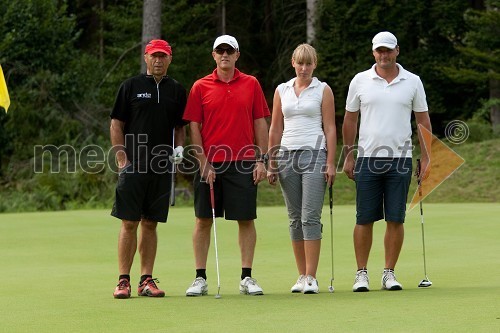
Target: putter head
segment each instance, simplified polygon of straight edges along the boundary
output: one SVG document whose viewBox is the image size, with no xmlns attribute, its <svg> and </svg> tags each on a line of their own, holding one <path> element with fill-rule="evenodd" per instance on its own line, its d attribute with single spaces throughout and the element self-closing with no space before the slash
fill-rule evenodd
<svg viewBox="0 0 500 333">
<path fill-rule="evenodd" d="M 215 297 L 216 299 L 220 299 L 221 297 L 221 295 L 220 294 L 216 294 Z"/>
<path fill-rule="evenodd" d="M 421 281 L 418 286 L 419 288 L 423 288 L 432 286 L 432 282 L 430 280 L 426 279 L 425 279 Z"/>
<path fill-rule="evenodd" d="M 332 285 L 328 287 L 329 292 L 332 293 L 334 292 L 334 288 Z"/>
</svg>

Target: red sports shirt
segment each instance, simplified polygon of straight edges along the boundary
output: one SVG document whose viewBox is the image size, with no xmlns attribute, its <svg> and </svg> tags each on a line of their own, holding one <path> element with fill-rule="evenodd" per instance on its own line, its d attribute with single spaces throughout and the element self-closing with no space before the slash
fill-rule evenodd
<svg viewBox="0 0 500 333">
<path fill-rule="evenodd" d="M 254 120 L 270 116 L 270 112 L 261 87 L 259 83 L 255 77 L 243 73 L 235 69 L 234 77 L 230 82 L 226 83 L 218 79 L 216 71 L 196 81 L 190 92 L 183 118 L 187 121 L 202 123 L 201 134 L 205 153 L 210 162 L 218 162 L 255 159 L 254 150 Z"/>
</svg>

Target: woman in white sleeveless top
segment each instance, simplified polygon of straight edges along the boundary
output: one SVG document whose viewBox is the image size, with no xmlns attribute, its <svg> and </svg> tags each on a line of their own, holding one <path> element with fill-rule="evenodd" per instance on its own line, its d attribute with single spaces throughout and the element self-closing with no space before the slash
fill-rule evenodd
<svg viewBox="0 0 500 333">
<path fill-rule="evenodd" d="M 290 291 L 316 295 L 319 291 L 316 275 L 320 253 L 322 233 L 321 215 L 326 186 L 332 186 L 335 178 L 335 162 L 336 138 L 334 96 L 330 87 L 325 83 L 312 76 L 317 64 L 317 55 L 315 49 L 309 44 L 300 44 L 293 53 L 291 63 L 295 70 L 296 77 L 278 86 L 274 94 L 272 120 L 269 135 L 269 149 L 270 165 L 268 171 L 268 182 L 273 185 L 279 179 L 288 212 L 291 241 L 299 276 Z"/>
</svg>

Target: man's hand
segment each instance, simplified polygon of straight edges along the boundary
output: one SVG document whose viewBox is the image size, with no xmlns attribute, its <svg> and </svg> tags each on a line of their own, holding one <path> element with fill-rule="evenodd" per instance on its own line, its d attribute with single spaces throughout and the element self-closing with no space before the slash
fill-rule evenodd
<svg viewBox="0 0 500 333">
<path fill-rule="evenodd" d="M 118 170 L 121 171 L 129 165 L 131 164 L 129 160 L 127 158 L 126 154 L 124 150 L 119 150 L 116 154 L 116 159 L 118 167 Z"/>
<path fill-rule="evenodd" d="M 207 162 L 205 164 L 201 165 L 200 175 L 202 179 L 202 181 L 204 181 L 208 184 L 213 184 L 216 178 L 216 174 L 214 169 L 211 163 Z"/>
<path fill-rule="evenodd" d="M 258 183 L 266 178 L 267 172 L 264 163 L 259 161 L 260 162 L 256 162 L 255 165 L 253 172 L 253 176 L 254 184 L 257 185 Z"/>
<path fill-rule="evenodd" d="M 344 162 L 343 170 L 349 179 L 354 180 L 355 180 L 354 174 L 355 162 L 353 157 L 347 156 Z"/>
<path fill-rule="evenodd" d="M 417 178 L 419 183 L 425 180 L 429 177 L 431 169 L 431 165 L 429 160 L 425 158 L 423 158 L 416 163 L 418 163 L 416 173 Z"/>
</svg>

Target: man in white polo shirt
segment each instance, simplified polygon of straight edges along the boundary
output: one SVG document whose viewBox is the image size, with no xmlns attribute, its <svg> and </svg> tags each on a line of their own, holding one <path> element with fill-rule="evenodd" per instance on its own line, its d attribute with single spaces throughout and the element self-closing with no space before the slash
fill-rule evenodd
<svg viewBox="0 0 500 333">
<path fill-rule="evenodd" d="M 367 267 L 369 255 L 372 243 L 374 222 L 385 218 L 386 228 L 384 241 L 385 255 L 385 265 L 382 276 L 382 288 L 388 290 L 401 290 L 402 286 L 396 279 L 394 271 L 402 246 L 404 237 L 404 223 L 408 190 L 412 173 L 412 142 L 411 113 L 415 114 L 416 123 L 431 132 L 431 127 L 424 88 L 420 78 L 405 69 L 395 61 L 400 52 L 396 37 L 392 33 L 385 31 L 377 34 L 372 41 L 372 47 L 375 64 L 368 70 L 358 73 L 351 81 L 346 102 L 346 111 L 343 126 L 343 139 L 346 155 L 343 169 L 348 177 L 356 182 L 356 225 L 354 231 L 354 245 L 358 271 L 357 269 L 353 291 L 369 291 L 369 281 Z M 421 151 L 421 180 L 428 177 L 430 163 L 430 147 L 426 147 L 420 129 L 418 133 Z M 358 147 L 354 146 L 357 133 L 358 114 L 361 114 Z M 354 149 L 357 149 L 357 159 L 354 159 Z"/>
</svg>

